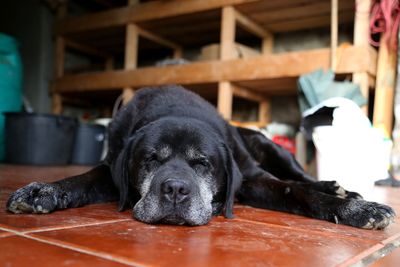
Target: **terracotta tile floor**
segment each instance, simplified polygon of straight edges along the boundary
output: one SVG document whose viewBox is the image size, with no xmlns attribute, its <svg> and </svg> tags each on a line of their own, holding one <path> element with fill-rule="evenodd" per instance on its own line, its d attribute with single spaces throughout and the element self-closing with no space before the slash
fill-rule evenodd
<svg viewBox="0 0 400 267">
<path fill-rule="evenodd" d="M 65 265 L 78 266 L 115 266 L 119 265 L 140 266 L 331 266 L 364 266 L 370 264 L 374 266 L 400 266 L 400 219 L 384 231 L 375 231 L 363 230 L 289 214 L 240 206 L 235 207 L 235 219 L 229 220 L 222 217 L 215 217 L 207 226 L 193 227 L 154 225 L 143 224 L 132 219 L 130 211 L 120 213 L 116 211 L 116 203 L 91 205 L 82 208 L 60 211 L 46 215 L 14 215 L 5 211 L 6 200 L 12 191 L 32 181 L 50 181 L 85 171 L 88 167 L 36 167 L 0 165 L 0 266 L 61 266 Z M 400 215 L 400 189 L 375 188 L 367 199 L 391 204 Z"/>
</svg>

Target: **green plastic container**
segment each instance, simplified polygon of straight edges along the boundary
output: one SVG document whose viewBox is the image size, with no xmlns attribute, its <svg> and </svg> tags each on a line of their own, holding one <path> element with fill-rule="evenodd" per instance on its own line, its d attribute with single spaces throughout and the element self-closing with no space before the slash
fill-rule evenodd
<svg viewBox="0 0 400 267">
<path fill-rule="evenodd" d="M 21 111 L 22 107 L 22 65 L 20 56 L 18 50 L 18 43 L 14 38 L 6 34 L 0 33 L 0 161 L 3 161 L 5 156 L 5 119 L 3 112 Z"/>
</svg>

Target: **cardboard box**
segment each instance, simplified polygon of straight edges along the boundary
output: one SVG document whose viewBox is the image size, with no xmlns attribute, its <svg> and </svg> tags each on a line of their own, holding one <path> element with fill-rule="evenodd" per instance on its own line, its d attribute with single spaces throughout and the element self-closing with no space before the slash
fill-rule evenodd
<svg viewBox="0 0 400 267">
<path fill-rule="evenodd" d="M 220 45 L 218 44 L 211 44 L 203 47 L 202 47 L 201 51 L 201 55 L 199 59 L 202 61 L 212 60 L 216 60 L 220 59 Z M 234 58 L 247 58 L 257 56 L 259 56 L 261 53 L 255 49 L 249 47 L 241 44 L 236 43 L 235 46 L 235 53 Z"/>
</svg>

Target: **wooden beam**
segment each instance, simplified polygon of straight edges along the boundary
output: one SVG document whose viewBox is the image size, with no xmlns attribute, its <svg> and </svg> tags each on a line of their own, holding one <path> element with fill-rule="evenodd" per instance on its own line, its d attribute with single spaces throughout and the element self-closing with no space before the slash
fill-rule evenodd
<svg viewBox="0 0 400 267">
<path fill-rule="evenodd" d="M 255 101 L 259 103 L 258 112 L 258 123 L 261 127 L 265 127 L 270 121 L 270 102 L 269 98 L 264 95 L 260 93 L 255 92 L 249 89 L 234 84 L 230 84 L 232 85 L 233 93 L 236 96 L 244 98 L 250 100 Z"/>
<path fill-rule="evenodd" d="M 218 92 L 218 101 L 217 105 L 219 113 L 227 120 L 231 119 L 232 115 L 233 94 L 233 90 L 230 82 L 221 82 L 219 83 Z"/>
<path fill-rule="evenodd" d="M 235 10 L 235 16 L 237 23 L 250 32 L 261 38 L 262 38 L 262 50 L 263 54 L 265 54 L 272 53 L 273 47 L 273 34 L 269 31 L 252 20 L 237 10 Z"/>
<path fill-rule="evenodd" d="M 124 68 L 128 70 L 137 69 L 138 51 L 139 31 L 138 27 L 134 24 L 129 24 L 127 27 L 126 33 L 125 52 L 125 61 Z"/>
<path fill-rule="evenodd" d="M 378 61 L 378 69 L 375 93 L 374 110 L 373 119 L 373 123 L 374 127 L 383 129 L 388 137 L 390 137 L 392 132 L 393 122 L 393 110 L 394 100 L 396 69 L 397 51 L 388 47 L 387 40 L 383 35 L 380 42 Z"/>
<path fill-rule="evenodd" d="M 124 69 L 127 70 L 133 70 L 137 68 L 138 61 L 139 39 L 139 34 L 140 28 L 135 24 L 131 23 L 126 26 L 125 52 L 125 56 Z M 134 94 L 134 90 L 131 86 L 127 86 L 123 88 L 122 97 L 122 104 L 126 104 L 133 98 Z M 131 7 L 137 8 L 140 0 L 128 0 L 128 6 Z"/>
<path fill-rule="evenodd" d="M 161 68 L 153 67 L 149 67 L 131 70 L 119 70 L 102 72 L 71 75 L 66 75 L 54 82 L 54 90 L 58 92 L 69 92 L 91 90 L 106 90 L 111 88 L 138 87 L 153 85 L 162 85 L 174 83 L 183 85 L 198 84 L 217 83 L 223 81 L 239 82 L 244 81 L 281 78 L 296 78 L 301 75 L 315 70 L 319 68 L 328 69 L 329 65 L 330 49 L 315 50 L 266 55 L 251 58 L 217 61 L 200 62 L 183 65 L 170 66 Z M 338 63 L 337 70 L 337 74 L 347 74 L 357 72 L 367 72 L 373 75 L 375 74 L 368 71 L 373 70 L 371 60 L 374 56 L 373 52 L 367 47 L 355 47 L 351 46 L 343 49 L 341 59 Z"/>
<path fill-rule="evenodd" d="M 173 54 L 173 58 L 178 59 L 182 58 L 183 56 L 183 50 L 182 48 L 178 48 L 176 49 L 175 49 Z"/>
<path fill-rule="evenodd" d="M 370 18 L 371 0 L 364 0 L 360 1 L 356 1 L 357 6 L 356 7 L 354 27 L 354 39 L 353 41 L 354 45 L 359 46 L 369 47 L 369 43 L 370 29 L 369 30 L 370 22 Z M 369 90 L 371 83 L 367 72 L 355 72 L 352 79 L 354 83 L 358 84 L 364 97 L 368 100 L 369 98 Z M 364 113 L 368 115 L 368 102 L 363 108 Z M 376 58 L 373 65 L 376 66 Z"/>
<path fill-rule="evenodd" d="M 235 20 L 235 9 L 231 6 L 227 6 L 222 9 L 221 27 L 220 46 L 220 60 L 226 60 L 234 58 L 235 44 L 235 27 L 236 29 Z"/>
<path fill-rule="evenodd" d="M 319 16 L 323 14 L 330 16 L 331 8 L 331 0 L 325 0 L 319 1 L 311 0 L 270 0 L 269 3 L 263 3 L 260 9 L 260 5 L 256 4 L 246 5 L 249 7 L 254 7 L 254 9 L 250 10 L 246 7 L 246 13 L 252 13 L 251 17 L 256 21 L 262 22 L 266 24 L 288 21 L 295 21 L 299 19 L 310 17 Z M 355 6 L 355 0 L 339 0 L 339 13 L 350 11 L 354 14 Z M 329 24 L 329 18 L 328 20 L 328 26 Z M 244 9 L 239 7 L 237 8 Z"/>
<path fill-rule="evenodd" d="M 246 30 L 255 35 L 261 38 L 267 38 L 271 36 L 272 34 L 267 30 L 261 26 L 259 25 L 251 19 L 246 16 L 237 10 L 235 10 L 235 16 L 236 22 L 240 25 Z"/>
<path fill-rule="evenodd" d="M 55 46 L 55 71 L 54 76 L 57 78 L 63 77 L 64 73 L 65 53 L 65 41 L 64 37 L 60 36 L 58 36 L 56 37 Z"/>
<path fill-rule="evenodd" d="M 124 66 L 125 70 L 133 70 L 137 68 L 138 52 L 139 31 L 139 27 L 137 25 L 133 24 L 129 24 L 127 27 L 126 31 L 125 54 L 125 61 Z M 122 98 L 123 100 L 123 104 L 125 104 L 131 100 L 134 94 L 134 89 L 128 85 L 129 86 L 124 86 L 123 94 Z"/>
<path fill-rule="evenodd" d="M 271 54 L 273 51 L 274 38 L 272 34 L 270 36 L 263 38 L 262 43 L 262 53 L 265 54 Z"/>
<path fill-rule="evenodd" d="M 63 105 L 62 98 L 61 94 L 55 93 L 53 94 L 52 95 L 52 113 L 55 114 L 59 115 L 62 114 L 63 109 Z"/>
<path fill-rule="evenodd" d="M 357 1 L 356 2 L 356 8 L 355 12 L 353 41 L 354 45 L 361 46 L 369 46 L 370 26 L 370 18 L 371 0 L 359 0 Z"/>
<path fill-rule="evenodd" d="M 338 0 L 331 0 L 331 34 L 330 38 L 331 44 L 330 43 L 331 53 L 330 58 L 331 62 L 330 67 L 333 71 L 335 71 L 337 63 L 337 57 L 338 37 Z"/>
<path fill-rule="evenodd" d="M 235 9 L 231 6 L 227 6 L 222 9 L 221 23 L 220 44 L 220 60 L 226 60 L 233 59 L 235 51 Z M 217 108 L 221 115 L 227 120 L 231 119 L 232 114 L 233 94 L 233 89 L 229 81 L 221 81 L 218 85 L 218 99 Z"/>
<path fill-rule="evenodd" d="M 162 37 L 148 31 L 142 28 L 138 27 L 138 34 L 143 37 L 147 39 L 157 43 L 165 46 L 174 50 L 177 49 L 181 49 L 183 48 L 179 45 Z"/>
<path fill-rule="evenodd" d="M 241 13 L 235 9 L 235 16 L 236 22 L 248 31 L 261 38 L 262 38 L 262 54 L 268 54 L 272 53 L 273 47 L 273 37 L 272 33 L 262 27 L 252 20 Z M 270 114 L 269 105 L 269 101 L 265 97 L 260 94 L 255 93 L 241 87 L 235 86 L 233 88 L 233 94 L 245 98 L 255 101 L 259 102 L 258 115 L 259 120 L 260 124 L 265 126 L 269 121 Z"/>
<path fill-rule="evenodd" d="M 67 39 L 66 38 L 65 43 L 66 48 L 70 48 L 74 50 L 79 51 L 86 54 L 99 57 L 105 59 L 111 56 L 111 54 L 103 51 L 99 49 L 77 42 L 73 41 L 69 39 Z"/>
<path fill-rule="evenodd" d="M 249 122 L 235 121 L 232 120 L 228 122 L 230 123 L 230 124 L 237 127 L 248 128 L 256 127 L 260 128 L 265 127 L 265 124 L 263 124 L 258 121 L 247 121 Z"/>
<path fill-rule="evenodd" d="M 65 34 L 70 33 L 74 33 L 91 30 L 109 27 L 126 25 L 126 24 L 165 18 L 188 14 L 210 10 L 221 8 L 225 6 L 262 1 L 263 0 L 212 0 L 208 1 L 200 0 L 183 1 L 179 0 L 172 0 L 168 1 L 155 1 L 143 3 L 133 7 L 129 6 L 82 16 L 66 19 L 56 25 L 56 32 Z"/>
<path fill-rule="evenodd" d="M 263 95 L 259 93 L 252 91 L 251 90 L 235 84 L 232 84 L 233 94 L 235 96 L 239 97 L 253 101 L 258 102 L 262 102 L 267 101 L 267 98 Z"/>
<path fill-rule="evenodd" d="M 55 41 L 55 57 L 54 76 L 56 80 L 64 76 L 65 68 L 65 39 L 62 35 L 57 35 Z M 54 92 L 51 97 L 52 97 L 52 114 L 61 114 L 63 110 L 63 106 L 62 97 L 58 92 Z M 67 16 L 67 3 L 63 3 L 57 10 L 57 21 Z"/>
<path fill-rule="evenodd" d="M 311 16 L 289 20 L 284 20 L 266 24 L 272 32 L 284 32 L 297 31 L 303 29 L 317 28 L 326 27 L 330 27 L 330 14 L 321 14 L 319 15 Z M 348 11 L 342 11 L 339 15 L 340 24 L 354 22 L 354 13 L 353 9 Z"/>
<path fill-rule="evenodd" d="M 377 72 L 377 63 L 378 53 L 373 47 L 369 46 L 342 46 L 338 48 L 336 69 L 336 73 L 347 73 L 362 72 L 366 72 L 371 75 L 375 76 Z M 350 58 L 353 60 L 356 60 L 351 62 Z"/>
<path fill-rule="evenodd" d="M 270 123 L 270 102 L 269 100 L 265 100 L 259 103 L 259 108 L 258 119 L 263 128 L 264 127 L 269 123 Z"/>
</svg>

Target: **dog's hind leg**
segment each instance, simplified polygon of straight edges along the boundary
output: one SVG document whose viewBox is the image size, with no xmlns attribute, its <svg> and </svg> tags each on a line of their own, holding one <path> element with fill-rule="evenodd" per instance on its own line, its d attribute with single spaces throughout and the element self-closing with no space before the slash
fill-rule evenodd
<svg viewBox="0 0 400 267">
<path fill-rule="evenodd" d="M 118 200 L 118 192 L 112 180 L 109 167 L 105 165 L 100 165 L 83 174 L 67 178 L 51 183 L 34 182 L 12 193 L 7 203 L 7 209 L 12 212 L 17 213 L 48 213 L 56 210 L 82 206 L 88 204 L 113 201 Z"/>
<path fill-rule="evenodd" d="M 236 128 L 249 154 L 259 163 L 261 168 L 270 173 L 279 179 L 289 181 L 289 180 L 310 183 L 310 186 L 319 191 L 328 194 L 342 198 L 349 198 L 362 199 L 361 195 L 355 192 L 351 192 L 346 190 L 335 181 L 317 181 L 317 179 L 307 174 L 296 160 L 290 153 L 264 136 L 260 133 L 255 131 L 243 128 Z"/>
<path fill-rule="evenodd" d="M 386 227 L 393 221 L 395 214 L 393 210 L 388 206 L 355 198 L 351 199 L 341 198 L 322 192 L 317 188 L 309 183 L 278 180 L 271 175 L 259 169 L 254 169 L 253 175 L 245 177 L 241 187 L 237 195 L 239 202 L 256 207 L 288 212 L 315 218 L 366 229 L 382 229 Z"/>
<path fill-rule="evenodd" d="M 291 180 L 305 182 L 312 182 L 317 180 L 305 172 L 301 166 L 291 154 L 280 146 L 267 138 L 259 132 L 244 128 L 236 127 L 237 131 L 247 150 L 254 159 L 259 163 L 261 168 L 271 173 L 276 177 L 283 180 Z"/>
</svg>

